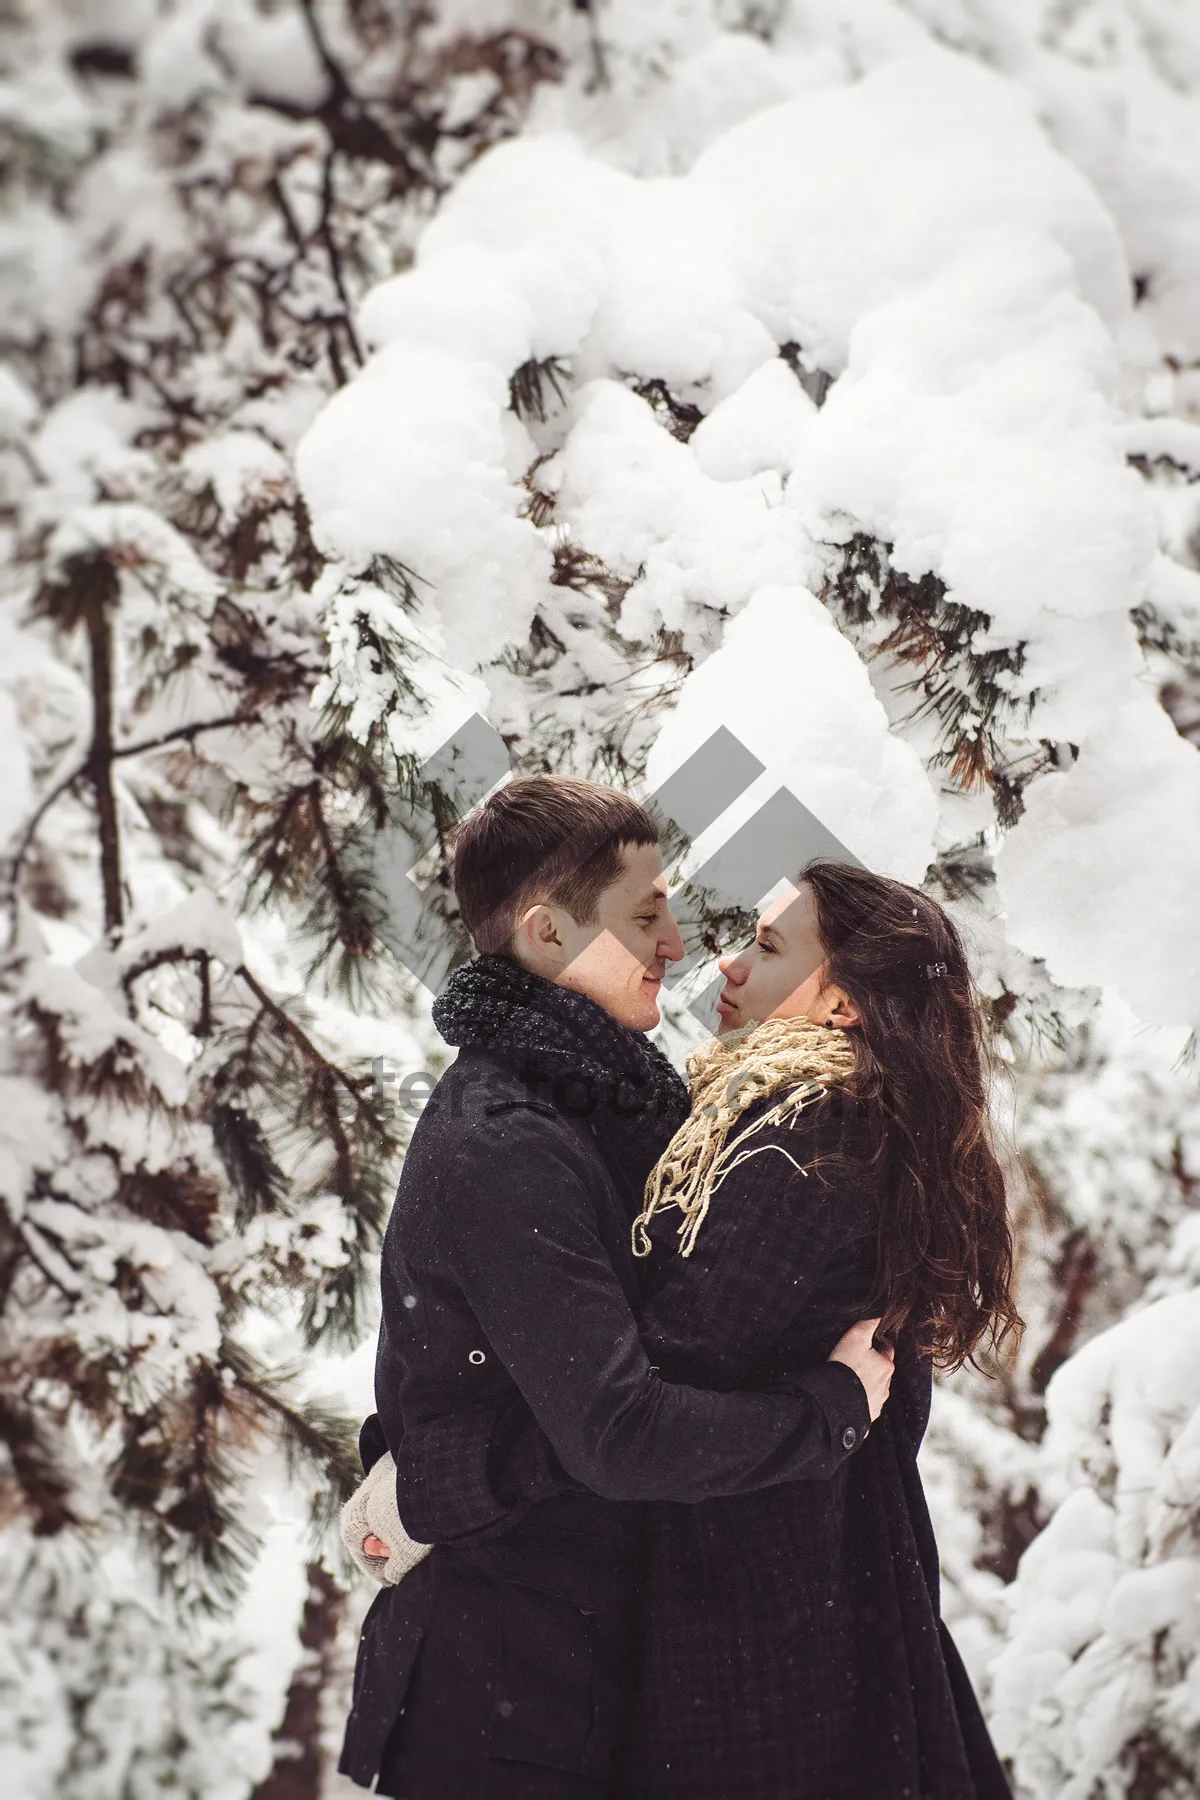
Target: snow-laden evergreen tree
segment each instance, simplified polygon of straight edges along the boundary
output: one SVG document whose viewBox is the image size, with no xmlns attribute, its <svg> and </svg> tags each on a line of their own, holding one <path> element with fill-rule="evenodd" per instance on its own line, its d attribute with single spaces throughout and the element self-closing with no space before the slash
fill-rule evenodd
<svg viewBox="0 0 1200 1800">
<path fill-rule="evenodd" d="M 361 835 L 381 823 L 427 849 L 412 750 L 386 736 L 398 706 L 411 728 L 453 688 L 396 605 L 408 578 L 385 557 L 336 599 L 322 569 L 289 461 L 299 433 L 363 359 L 351 300 L 372 277 L 391 272 L 438 193 L 483 146 L 511 129 L 555 55 L 527 32 L 397 22 L 385 9 L 247 4 L 18 8 L 3 23 L 5 597 L 0 1741 L 23 1796 L 245 1795 L 270 1766 L 285 1686 L 303 1644 L 304 1535 L 283 1533 L 294 1563 L 263 1593 L 256 1562 L 276 1513 L 310 1499 L 323 1527 L 356 1474 L 354 1427 L 320 1359 L 357 1343 L 370 1325 L 375 1252 L 406 1122 L 372 1074 L 372 1057 L 412 1046 L 412 981 L 379 938 Z M 341 697 L 351 665 L 388 691 L 365 722 Z M 337 1629 L 336 1589 L 305 1610 L 304 1636 Z"/>
<path fill-rule="evenodd" d="M 329 1579 L 295 1533 L 253 1567 L 258 1495 L 289 1492 L 280 1454 L 301 1458 L 299 1489 L 332 1498 L 351 1466 L 344 1426 L 320 1403 L 325 1353 L 370 1328 L 371 1254 L 404 1136 L 370 1058 L 431 1054 L 413 967 L 459 952 L 436 841 L 456 802 L 428 785 L 430 755 L 475 711 L 490 720 L 516 768 L 564 768 L 651 789 L 724 724 L 765 770 L 686 853 L 689 873 L 785 785 L 867 864 L 928 885 L 969 934 L 1005 1077 L 996 1097 L 1020 1231 L 1025 1344 L 999 1367 L 941 1384 L 925 1456 L 953 1623 L 1024 1793 L 1042 1800 L 1171 1796 L 1198 1780 L 1193 1391 L 1179 1369 L 1195 1331 L 1200 1114 L 1186 1040 L 1200 1019 L 1191 901 L 1200 876 L 1200 28 L 1167 0 L 675 0 L 409 5 L 336 0 L 61 3 L 8 21 L 3 111 L 12 175 L 0 242 L 9 320 L 2 386 L 12 939 L 6 977 L 5 1332 L 6 1638 L 0 1686 L 30 1793 L 246 1794 L 281 1747 L 264 1796 L 315 1793 L 313 1680 L 338 1619 Z M 292 1581 L 268 1681 L 248 1624 L 206 1630 L 185 1608 L 286 1576 Z M 433 940 L 414 947 L 412 866 L 421 860 Z M 665 1036 L 681 1049 L 699 1030 L 677 996 Z M 185 1611 L 170 1611 L 145 1583 L 155 1558 Z"/>
</svg>

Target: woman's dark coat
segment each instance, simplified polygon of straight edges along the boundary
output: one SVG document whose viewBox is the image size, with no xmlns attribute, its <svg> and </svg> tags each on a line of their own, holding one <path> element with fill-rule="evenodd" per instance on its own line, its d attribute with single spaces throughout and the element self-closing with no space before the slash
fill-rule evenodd
<svg viewBox="0 0 1200 1800">
<path fill-rule="evenodd" d="M 628 1800 L 1010 1800 L 1008 1788 L 959 1657 L 940 1618 L 937 1552 L 916 1460 L 931 1404 L 931 1367 L 901 1335 L 891 1396 L 860 1449 L 827 1481 L 804 1480 L 696 1505 L 654 1507 L 647 1587 L 638 1606 L 641 1661 Z M 667 1378 L 724 1389 L 770 1386 L 822 1361 L 848 1326 L 868 1313 L 875 1272 L 877 1210 L 888 1202 L 884 1166 L 867 1172 L 871 1143 L 865 1108 L 832 1090 L 789 1129 L 763 1131 L 752 1140 L 759 1152 L 736 1168 L 717 1191 L 688 1260 L 676 1254 L 670 1211 L 655 1219 L 652 1288 L 641 1321 L 644 1342 Z"/>
<path fill-rule="evenodd" d="M 434 1013 L 440 1030 L 464 1049 L 431 1098 L 414 1132 L 384 1244 L 375 1417 L 363 1430 L 364 1461 L 394 1453 L 400 1516 L 412 1537 L 438 1546 L 399 1587 L 381 1590 L 365 1620 L 340 1771 L 406 1800 L 493 1800 L 500 1794 L 551 1800 L 610 1794 L 618 1743 L 627 1725 L 633 1669 L 630 1622 L 644 1509 L 631 1501 L 704 1499 L 841 1468 L 870 1420 L 861 1383 L 842 1365 L 812 1368 L 784 1394 L 707 1393 L 666 1382 L 644 1352 L 632 1312 L 640 1294 L 629 1234 L 647 1173 L 686 1110 L 686 1090 L 660 1056 L 583 997 L 539 981 L 503 958 L 483 958 L 455 976 Z"/>
</svg>

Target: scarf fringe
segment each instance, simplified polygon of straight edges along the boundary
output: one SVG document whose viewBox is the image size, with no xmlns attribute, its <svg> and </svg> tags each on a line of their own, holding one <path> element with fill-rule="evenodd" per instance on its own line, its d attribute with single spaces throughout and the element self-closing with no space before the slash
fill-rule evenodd
<svg viewBox="0 0 1200 1800">
<path fill-rule="evenodd" d="M 783 1155 L 801 1175 L 808 1172 L 783 1146 L 771 1143 L 747 1147 L 746 1140 L 767 1127 L 792 1127 L 800 1113 L 822 1096 L 827 1087 L 846 1081 L 857 1065 L 853 1046 L 844 1031 L 820 1026 L 803 1017 L 752 1024 L 712 1041 L 688 1060 L 693 1110 L 674 1135 L 647 1182 L 645 1207 L 632 1226 L 633 1255 L 644 1258 L 653 1248 L 647 1229 L 655 1214 L 674 1207 L 684 1214 L 678 1230 L 681 1256 L 690 1256 L 714 1195 L 733 1170 L 752 1157 L 770 1151 Z M 750 1106 L 783 1090 L 782 1097 L 729 1143 L 730 1135 Z"/>
</svg>

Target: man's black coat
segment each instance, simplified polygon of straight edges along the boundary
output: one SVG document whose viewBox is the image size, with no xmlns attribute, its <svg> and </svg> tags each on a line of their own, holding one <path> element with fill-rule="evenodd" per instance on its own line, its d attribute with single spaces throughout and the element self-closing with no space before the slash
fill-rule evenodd
<svg viewBox="0 0 1200 1800">
<path fill-rule="evenodd" d="M 500 1762 L 557 1772 L 558 1785 L 528 1790 L 563 1797 L 611 1782 L 630 1694 L 630 1615 L 638 1563 L 642 1501 L 690 1502 L 748 1492 L 772 1483 L 831 1477 L 851 1456 L 870 1424 L 864 1389 L 843 1364 L 818 1365 L 789 1382 L 790 1392 L 717 1393 L 666 1383 L 648 1361 L 633 1318 L 639 1292 L 629 1236 L 647 1173 L 682 1116 L 683 1088 L 592 1002 L 523 973 L 505 959 L 485 958 L 454 979 L 473 994 L 493 986 L 500 998 L 453 1035 L 466 1046 L 432 1095 L 414 1132 L 384 1244 L 375 1419 L 364 1428 L 364 1461 L 390 1449 L 396 1460 L 399 1513 L 412 1537 L 439 1545 L 404 1583 L 377 1596 L 364 1627 L 341 1770 L 365 1785 L 382 1769 L 379 1790 L 426 1800 L 483 1800 Z"/>
</svg>

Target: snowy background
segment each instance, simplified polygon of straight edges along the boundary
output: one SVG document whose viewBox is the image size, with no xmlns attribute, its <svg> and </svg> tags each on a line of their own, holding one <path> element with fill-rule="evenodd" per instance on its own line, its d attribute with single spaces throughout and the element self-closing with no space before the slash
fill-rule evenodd
<svg viewBox="0 0 1200 1800">
<path fill-rule="evenodd" d="M 411 1120 L 392 1077 L 442 1065 L 413 955 L 462 945 L 438 847 L 451 807 L 427 760 L 474 713 L 490 721 L 515 768 L 569 770 L 649 791 L 725 724 L 765 767 L 689 853 L 700 861 L 784 785 L 868 866 L 926 886 L 962 925 L 1004 1072 L 995 1100 L 1020 1244 L 1024 1346 L 993 1370 L 941 1382 L 922 1463 L 944 1558 L 945 1606 L 1023 1800 L 1183 1800 L 1200 1783 L 1200 950 L 1200 6 L 1183 0 L 12 0 L 0 12 L 4 208 L 0 213 L 0 730 L 7 942 L 0 1003 L 0 1755 L 12 1800 L 313 1800 L 343 1791 L 331 1773 L 364 1591 L 328 1538 L 370 1392 L 375 1252 Z M 677 1003 L 663 1040 L 682 1055 L 695 1028 Z"/>
</svg>

